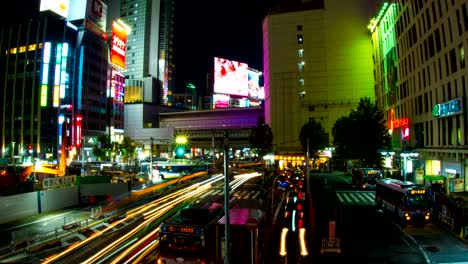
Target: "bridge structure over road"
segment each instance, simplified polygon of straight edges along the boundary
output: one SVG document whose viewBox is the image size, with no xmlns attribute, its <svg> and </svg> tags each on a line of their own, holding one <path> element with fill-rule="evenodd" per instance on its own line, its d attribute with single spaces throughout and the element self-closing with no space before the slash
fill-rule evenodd
<svg viewBox="0 0 468 264">
<path fill-rule="evenodd" d="M 174 129 L 174 134 L 188 134 L 191 147 L 204 148 L 220 147 L 224 141 L 224 132 L 228 131 L 228 142 L 230 147 L 237 148 L 245 147 L 250 145 L 248 138 L 253 128 L 260 123 L 264 123 L 264 109 L 261 107 L 256 107 L 252 108 L 234 108 L 207 110 L 187 111 L 180 112 L 159 113 L 160 121 L 160 128 L 165 128 Z"/>
</svg>

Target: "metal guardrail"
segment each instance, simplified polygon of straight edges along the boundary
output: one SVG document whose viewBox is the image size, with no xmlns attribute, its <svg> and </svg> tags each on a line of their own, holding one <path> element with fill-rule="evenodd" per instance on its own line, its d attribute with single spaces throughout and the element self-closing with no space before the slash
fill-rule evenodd
<svg viewBox="0 0 468 264">
<path fill-rule="evenodd" d="M 454 219 L 445 214 L 441 214 L 441 221 L 449 226 L 452 231 L 454 230 Z"/>
<path fill-rule="evenodd" d="M 431 212 L 434 216 L 438 216 L 433 218 L 434 219 L 436 219 L 442 223 L 446 225 L 450 228 L 451 231 L 454 231 L 454 219 L 449 216 L 448 215 L 443 213 L 439 211 L 433 210 L 432 208 Z"/>
</svg>

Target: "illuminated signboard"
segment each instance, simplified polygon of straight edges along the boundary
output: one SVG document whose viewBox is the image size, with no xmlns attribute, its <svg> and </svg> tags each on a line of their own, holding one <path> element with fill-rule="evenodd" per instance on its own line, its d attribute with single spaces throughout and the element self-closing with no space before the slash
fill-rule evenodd
<svg viewBox="0 0 468 264">
<path fill-rule="evenodd" d="M 434 117 L 439 118 L 455 115 L 459 114 L 463 112 L 462 98 L 458 98 L 444 103 L 434 105 L 432 109 L 432 113 Z"/>
<path fill-rule="evenodd" d="M 76 117 L 76 145 L 77 147 L 81 147 L 82 141 L 81 143 L 82 137 L 82 116 L 81 114 L 77 114 Z"/>
<path fill-rule="evenodd" d="M 418 189 L 420 190 L 412 190 L 411 189 L 410 194 L 425 194 L 426 190 L 422 189 Z"/>
<path fill-rule="evenodd" d="M 227 95 L 218 94 L 214 94 L 213 97 L 213 104 L 215 109 L 224 108 L 228 108 L 229 106 L 230 97 Z"/>
<path fill-rule="evenodd" d="M 409 118 L 407 117 L 403 117 L 405 118 L 391 120 L 393 129 L 395 129 L 401 127 L 402 127 L 409 124 Z"/>
<path fill-rule="evenodd" d="M 101 30 L 106 31 L 107 9 L 107 5 L 101 1 L 99 0 L 88 0 L 86 6 L 86 19 L 93 22 L 94 24 L 98 26 Z"/>
<path fill-rule="evenodd" d="M 87 30 L 96 35 L 100 37 L 104 40 L 107 41 L 108 36 L 107 32 L 106 32 L 99 28 L 96 24 L 91 21 L 87 20 L 85 20 L 84 26 Z"/>
<path fill-rule="evenodd" d="M 40 3 L 40 12 L 44 11 L 49 10 L 65 18 L 68 18 L 70 5 L 68 0 L 41 0 Z"/>
<path fill-rule="evenodd" d="M 118 66 L 118 67 L 125 68 L 125 56 L 126 48 L 127 34 L 127 30 L 124 26 L 119 23 L 115 21 L 114 20 L 113 26 L 112 39 L 111 62 L 112 63 Z"/>
<path fill-rule="evenodd" d="M 260 87 L 260 81 L 259 81 L 261 74 L 261 72 L 254 71 L 250 69 L 248 71 L 248 78 L 249 98 L 254 99 L 264 99 L 265 95 L 264 91 L 264 87 Z"/>
<path fill-rule="evenodd" d="M 200 228 L 197 228 L 185 226 L 164 226 L 162 229 L 163 233 L 164 232 L 183 233 L 199 235 L 202 233 Z"/>
<path fill-rule="evenodd" d="M 215 56 L 214 75 L 214 93 L 227 94 L 232 95 L 243 96 L 247 97 L 249 95 L 248 72 L 248 64 L 216 57 Z"/>
</svg>

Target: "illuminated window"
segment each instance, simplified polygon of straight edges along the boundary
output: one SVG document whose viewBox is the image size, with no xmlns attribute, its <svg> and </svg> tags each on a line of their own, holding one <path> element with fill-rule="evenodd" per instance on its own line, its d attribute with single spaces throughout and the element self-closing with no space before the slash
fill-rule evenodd
<svg viewBox="0 0 468 264">
<path fill-rule="evenodd" d="M 459 47 L 459 51 L 460 63 L 460 68 L 464 68 L 465 67 L 464 52 L 464 48 L 462 43 Z"/>
<path fill-rule="evenodd" d="M 303 72 L 304 68 L 304 63 L 303 62 L 299 62 L 298 64 L 298 68 L 300 72 Z"/>
<path fill-rule="evenodd" d="M 298 56 L 299 58 L 303 58 L 304 54 L 304 49 L 299 49 L 298 52 Z"/>
<path fill-rule="evenodd" d="M 299 81 L 300 86 L 304 86 L 304 79 L 301 77 L 300 76 Z"/>
<path fill-rule="evenodd" d="M 303 36 L 301 35 L 297 35 L 297 43 L 299 44 L 303 44 Z"/>
</svg>

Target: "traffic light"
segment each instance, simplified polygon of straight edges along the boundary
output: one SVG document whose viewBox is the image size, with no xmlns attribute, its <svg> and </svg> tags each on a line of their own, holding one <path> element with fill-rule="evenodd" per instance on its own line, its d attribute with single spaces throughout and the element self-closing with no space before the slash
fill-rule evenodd
<svg viewBox="0 0 468 264">
<path fill-rule="evenodd" d="M 31 153 L 33 152 L 32 145 L 28 144 L 30 145 L 27 145 L 28 152 Z"/>
<path fill-rule="evenodd" d="M 176 156 L 179 157 L 183 157 L 185 155 L 186 151 L 185 147 L 183 146 L 178 146 L 176 149 Z"/>
</svg>

